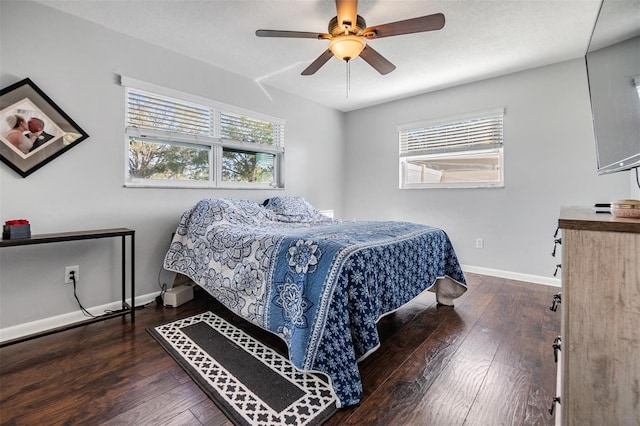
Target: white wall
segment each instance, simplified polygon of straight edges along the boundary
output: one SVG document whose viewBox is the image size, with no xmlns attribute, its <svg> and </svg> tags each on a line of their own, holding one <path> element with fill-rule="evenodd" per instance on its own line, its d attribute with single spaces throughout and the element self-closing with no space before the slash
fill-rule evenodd
<svg viewBox="0 0 640 426">
<path fill-rule="evenodd" d="M 343 153 L 344 114 L 276 90 L 267 89 L 268 95 L 254 82 L 164 49 L 133 39 L 36 3 L 3 0 L 0 4 L 0 86 L 5 87 L 28 76 L 90 135 L 88 139 L 25 179 L 0 163 L 0 221 L 16 218 L 29 218 L 34 234 L 117 227 L 128 227 L 136 230 L 136 295 L 158 292 L 157 279 L 169 241 L 182 212 L 202 198 L 213 197 L 245 198 L 260 202 L 275 194 L 300 194 L 320 209 L 335 209 L 337 215 L 342 215 Z M 269 191 L 247 190 L 187 190 L 124 188 L 124 89 L 115 82 L 118 74 L 286 119 L 286 189 Z M 96 240 L 0 249 L 0 329 L 72 312 L 78 311 L 70 286 L 63 283 L 64 266 L 80 265 L 79 295 L 85 307 L 99 306 L 119 299 L 119 240 Z M 160 280 L 172 282 L 172 275 L 164 273 Z"/>
<path fill-rule="evenodd" d="M 640 177 L 638 177 L 634 174 L 640 172 L 636 168 L 636 172 L 634 173 L 630 173 L 631 182 L 630 185 L 631 188 L 630 192 L 631 194 L 630 198 L 633 199 L 640 199 Z"/>
<path fill-rule="evenodd" d="M 452 239 L 460 260 L 465 265 L 489 269 L 498 274 L 508 271 L 514 275 L 520 274 L 541 282 L 550 281 L 559 258 L 552 258 L 553 238 L 561 205 L 591 205 L 595 202 L 605 202 L 630 197 L 629 172 L 599 177 L 596 172 L 595 144 L 591 126 L 591 116 L 584 60 L 576 60 L 414 97 L 347 113 L 346 180 L 345 203 L 347 216 L 363 219 L 389 219 L 414 221 L 444 228 Z M 398 124 L 486 109 L 505 106 L 504 131 L 505 187 L 500 189 L 440 189 L 398 190 L 398 140 L 396 129 Z M 475 238 L 484 238 L 484 249 L 475 249 Z"/>
</svg>

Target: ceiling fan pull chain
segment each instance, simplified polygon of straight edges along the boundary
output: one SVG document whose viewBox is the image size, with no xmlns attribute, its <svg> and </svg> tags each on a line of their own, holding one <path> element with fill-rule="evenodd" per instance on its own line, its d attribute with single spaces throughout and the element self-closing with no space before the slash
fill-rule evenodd
<svg viewBox="0 0 640 426">
<path fill-rule="evenodd" d="M 350 61 L 348 60 L 346 60 L 346 98 L 350 97 L 349 96 L 350 84 Z"/>
</svg>

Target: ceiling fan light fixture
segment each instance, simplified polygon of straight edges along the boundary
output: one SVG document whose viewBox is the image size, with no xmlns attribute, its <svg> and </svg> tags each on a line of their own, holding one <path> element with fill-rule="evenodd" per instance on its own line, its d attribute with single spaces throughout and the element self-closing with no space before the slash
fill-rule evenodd
<svg viewBox="0 0 640 426">
<path fill-rule="evenodd" d="M 329 48 L 334 55 L 339 59 L 347 61 L 352 59 L 358 57 L 367 44 L 362 36 L 348 35 L 342 35 L 333 38 L 329 44 Z"/>
<path fill-rule="evenodd" d="M 335 0 L 337 15 L 330 20 L 328 26 L 328 33 L 320 33 L 301 31 L 275 30 L 256 30 L 256 37 L 275 37 L 304 38 L 322 40 L 329 40 L 329 47 L 305 69 L 300 74 L 306 76 L 315 74 L 332 56 L 345 61 L 349 66 L 349 61 L 359 56 L 367 63 L 382 75 L 392 72 L 396 67 L 368 44 L 366 40 L 372 40 L 387 37 L 438 30 L 443 29 L 446 20 L 442 13 L 438 13 L 367 27 L 365 19 L 357 13 L 357 0 Z"/>
</svg>

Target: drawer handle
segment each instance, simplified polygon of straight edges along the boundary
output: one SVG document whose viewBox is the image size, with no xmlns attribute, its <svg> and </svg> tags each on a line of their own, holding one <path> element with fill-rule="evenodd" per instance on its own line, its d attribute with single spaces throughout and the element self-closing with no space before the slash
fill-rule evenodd
<svg viewBox="0 0 640 426">
<path fill-rule="evenodd" d="M 552 405 L 550 409 L 548 410 L 550 415 L 554 416 L 554 411 L 556 404 L 556 403 L 561 404 L 561 400 L 559 396 L 555 396 L 552 401 Z"/>
<path fill-rule="evenodd" d="M 554 339 L 554 342 L 552 346 L 554 351 L 554 359 L 557 364 L 558 361 L 558 351 L 562 350 L 561 349 L 561 337 L 559 336 Z"/>
<path fill-rule="evenodd" d="M 558 271 L 562 266 L 561 264 L 558 264 L 557 263 L 556 268 L 553 275 L 555 278 L 557 275 Z"/>
<path fill-rule="evenodd" d="M 553 240 L 553 251 L 551 252 L 551 256 L 556 257 L 556 249 L 558 248 L 558 244 L 562 245 L 562 238 L 557 238 Z"/>
<path fill-rule="evenodd" d="M 556 312 L 559 304 L 561 303 L 561 293 L 558 293 L 554 295 L 552 300 L 552 304 L 549 308 L 551 311 Z"/>
</svg>

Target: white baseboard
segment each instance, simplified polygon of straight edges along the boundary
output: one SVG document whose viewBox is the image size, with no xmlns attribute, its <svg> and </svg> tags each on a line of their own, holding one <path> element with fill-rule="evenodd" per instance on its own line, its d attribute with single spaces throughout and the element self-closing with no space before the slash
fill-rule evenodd
<svg viewBox="0 0 640 426">
<path fill-rule="evenodd" d="M 547 277 L 534 275 L 524 274 L 513 272 L 468 265 L 461 265 L 463 271 L 466 272 L 503 278 L 545 285 L 556 287 L 561 287 L 561 280 L 558 278 Z"/>
<path fill-rule="evenodd" d="M 14 339 L 55 328 L 64 326 L 88 319 L 79 311 L 69 313 L 10 327 L 0 329 L 0 342 Z M 518 273 L 468 265 L 461 265 L 464 272 L 474 273 L 491 276 L 557 287 L 561 287 L 561 279 Z M 87 309 L 92 313 L 98 315 L 106 310 L 116 310 L 121 308 L 121 302 L 115 302 L 108 304 Z M 160 292 L 156 292 L 136 297 L 136 307 L 153 301 Z"/>
<path fill-rule="evenodd" d="M 6 341 L 26 336 L 33 334 L 83 321 L 89 319 L 80 311 L 73 312 L 60 315 L 5 328 L 0 328 L 0 342 Z M 113 310 L 117 310 L 122 308 L 122 303 L 118 301 L 103 305 L 86 309 L 90 312 L 97 316 L 106 311 Z M 140 306 L 153 301 L 161 293 L 159 292 L 149 294 L 135 297 L 135 305 Z"/>
</svg>

